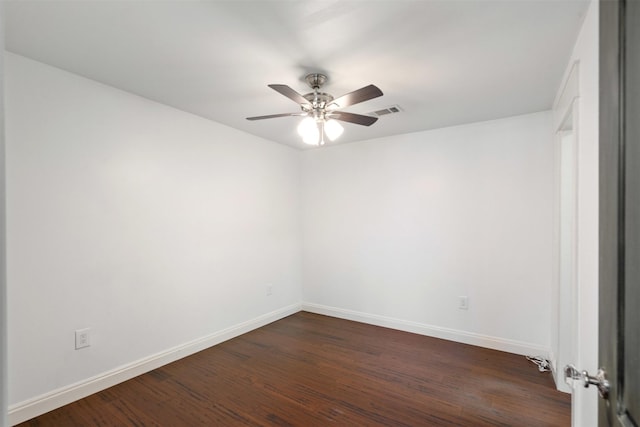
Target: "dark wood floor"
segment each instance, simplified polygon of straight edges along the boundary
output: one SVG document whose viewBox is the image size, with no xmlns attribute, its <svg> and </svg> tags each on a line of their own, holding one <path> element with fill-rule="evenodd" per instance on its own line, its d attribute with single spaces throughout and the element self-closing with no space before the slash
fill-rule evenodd
<svg viewBox="0 0 640 427">
<path fill-rule="evenodd" d="M 539 373 L 535 366 L 520 356 L 304 312 L 296 314 L 26 422 L 20 426 L 220 426 L 240 425 L 263 426 L 372 426 L 570 426 L 570 396 L 555 390 L 550 373 Z"/>
</svg>

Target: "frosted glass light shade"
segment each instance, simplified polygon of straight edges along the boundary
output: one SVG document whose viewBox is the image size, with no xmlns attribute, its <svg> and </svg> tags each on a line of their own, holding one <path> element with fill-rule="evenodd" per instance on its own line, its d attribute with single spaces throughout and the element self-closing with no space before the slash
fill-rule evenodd
<svg viewBox="0 0 640 427">
<path fill-rule="evenodd" d="M 304 137 L 303 136 L 303 141 L 305 144 L 314 145 L 318 145 L 319 143 L 319 133 L 316 129 L 315 133 L 310 133 Z"/>
<path fill-rule="evenodd" d="M 329 140 L 334 141 L 343 133 L 344 129 L 336 120 L 330 119 L 324 123 L 324 131 L 327 136 Z"/>
<path fill-rule="evenodd" d="M 319 137 L 319 133 L 318 126 L 314 118 L 310 117 L 305 117 L 300 123 L 297 128 L 299 135 L 303 138 L 303 142 L 310 145 L 318 145 Z"/>
</svg>

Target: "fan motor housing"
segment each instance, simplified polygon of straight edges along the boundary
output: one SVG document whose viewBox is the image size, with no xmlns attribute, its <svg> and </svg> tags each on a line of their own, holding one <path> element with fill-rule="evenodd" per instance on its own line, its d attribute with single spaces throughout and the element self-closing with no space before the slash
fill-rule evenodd
<svg viewBox="0 0 640 427">
<path fill-rule="evenodd" d="M 323 108 L 329 104 L 335 98 L 331 95 L 326 93 L 311 92 L 302 96 L 309 101 L 313 109 L 319 108 Z"/>
</svg>

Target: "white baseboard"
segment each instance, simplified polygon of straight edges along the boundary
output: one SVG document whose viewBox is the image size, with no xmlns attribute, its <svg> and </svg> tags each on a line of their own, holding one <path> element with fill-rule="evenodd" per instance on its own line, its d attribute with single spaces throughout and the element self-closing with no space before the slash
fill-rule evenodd
<svg viewBox="0 0 640 427">
<path fill-rule="evenodd" d="M 478 346 L 521 355 L 539 355 L 546 358 L 549 353 L 549 348 L 534 344 L 513 340 L 489 336 L 453 329 L 436 326 L 394 318 L 350 310 L 310 303 L 302 303 L 302 310 L 314 313 L 390 328 L 437 338 Z"/>
<path fill-rule="evenodd" d="M 293 304 L 225 329 L 204 337 L 139 360 L 85 380 L 53 391 L 26 401 L 10 406 L 8 413 L 9 424 L 12 426 L 98 392 L 167 364 L 223 342 L 300 311 L 300 304 Z"/>
</svg>

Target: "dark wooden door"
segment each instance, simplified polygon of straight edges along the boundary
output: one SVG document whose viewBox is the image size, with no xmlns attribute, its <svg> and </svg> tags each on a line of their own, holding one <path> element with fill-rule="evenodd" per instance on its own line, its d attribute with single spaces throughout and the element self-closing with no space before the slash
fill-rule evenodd
<svg viewBox="0 0 640 427">
<path fill-rule="evenodd" d="M 601 399 L 599 409 L 599 426 L 638 426 L 640 421 L 640 0 L 601 0 L 600 5 L 600 314 L 600 355 L 600 364 L 607 374 L 611 387 L 608 399 Z"/>
</svg>

